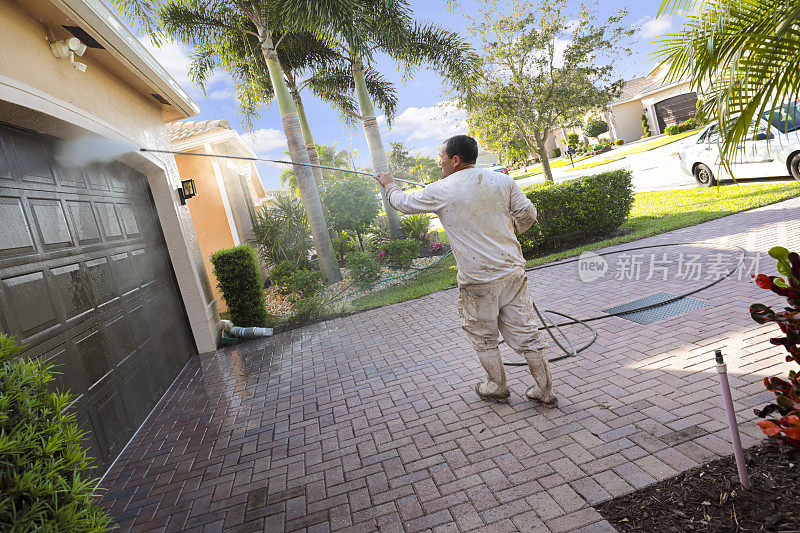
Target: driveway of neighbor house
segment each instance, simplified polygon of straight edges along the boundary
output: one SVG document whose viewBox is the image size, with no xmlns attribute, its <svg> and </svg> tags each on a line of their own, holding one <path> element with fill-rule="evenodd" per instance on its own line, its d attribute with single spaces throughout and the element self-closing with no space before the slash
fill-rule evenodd
<svg viewBox="0 0 800 533">
<path fill-rule="evenodd" d="M 529 273 L 530 287 L 538 305 L 580 317 L 594 316 L 611 307 L 659 292 L 682 293 L 697 288 L 730 268 L 738 257 L 737 244 L 749 251 L 741 271 L 692 297 L 708 305 L 645 325 L 618 317 L 592 322 L 598 333 L 597 342 L 578 356 L 552 364 L 555 388 L 562 404 L 556 410 L 538 407 L 520 397 L 532 379 L 524 367 L 507 368 L 513 394 L 509 405 L 482 402 L 471 389 L 483 373 L 458 323 L 455 289 L 341 318 L 193 358 L 107 475 L 104 503 L 126 531 L 379 531 L 615 531 L 591 506 L 731 452 L 712 350 L 724 349 L 744 446 L 755 445 L 762 437 L 751 410 L 771 397 L 763 388 L 763 377 L 787 372 L 782 350 L 767 342 L 775 328 L 755 324 L 746 312 L 750 302 L 781 306 L 778 296 L 755 287 L 749 274 L 774 271 L 774 263 L 765 253 L 772 245 L 800 248 L 800 199 L 794 199 L 615 248 L 703 240 L 704 246 L 679 245 L 603 256 L 609 271 L 594 281 L 580 281 L 576 263 L 565 263 Z M 578 325 L 564 329 L 580 343 L 590 335 Z M 516 357 L 504 347 L 504 358 Z"/>
</svg>

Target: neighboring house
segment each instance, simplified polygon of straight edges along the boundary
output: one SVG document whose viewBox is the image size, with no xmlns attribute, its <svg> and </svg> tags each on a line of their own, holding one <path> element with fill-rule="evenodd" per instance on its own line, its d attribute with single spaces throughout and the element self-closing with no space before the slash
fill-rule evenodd
<svg viewBox="0 0 800 533">
<path fill-rule="evenodd" d="M 630 80 L 625 83 L 621 95 L 609 105 L 607 116 L 613 139 L 620 138 L 627 142 L 640 139 L 644 134 L 641 118 L 642 113 L 646 113 L 652 135 L 662 134 L 667 126 L 680 123 L 695 116 L 697 96 L 695 92 L 690 91 L 689 81 L 682 81 L 664 84 L 666 67 L 660 66 L 647 76 Z"/>
<path fill-rule="evenodd" d="M 266 189 L 263 197 L 258 199 L 258 206 L 261 207 L 271 208 L 271 207 L 275 206 L 275 201 L 279 196 L 283 196 L 287 194 L 287 191 L 284 189 Z"/>
<path fill-rule="evenodd" d="M 198 196 L 187 201 L 206 270 L 220 311 L 226 311 L 227 307 L 219 291 L 210 258 L 216 251 L 252 241 L 252 219 L 266 195 L 263 185 L 253 161 L 176 154 L 175 158 L 181 179 L 194 179 Z M 242 157 L 256 157 L 238 133 L 232 129 L 226 120 L 210 120 L 206 121 L 186 121 L 174 122 L 168 125 L 173 151 Z"/>
<path fill-rule="evenodd" d="M 138 152 L 137 147 L 167 150 L 171 148 L 165 123 L 198 114 L 198 107 L 101 0 L 0 0 L 0 169 L 0 330 L 15 336 L 27 355 L 57 364 L 56 386 L 77 396 L 74 407 L 80 427 L 88 432 L 87 446 L 102 472 L 115 458 L 188 361 L 195 354 L 215 349 L 219 318 L 187 206 L 181 206 L 178 193 L 181 182 L 172 155 Z M 129 143 L 132 151 L 75 169 L 53 155 L 63 141 L 87 137 Z"/>
</svg>

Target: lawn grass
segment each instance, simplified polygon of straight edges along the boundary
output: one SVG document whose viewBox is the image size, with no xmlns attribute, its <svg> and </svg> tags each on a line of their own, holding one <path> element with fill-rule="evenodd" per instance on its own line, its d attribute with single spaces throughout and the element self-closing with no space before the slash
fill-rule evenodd
<svg viewBox="0 0 800 533">
<path fill-rule="evenodd" d="M 521 179 L 543 173 L 543 167 L 539 164 L 526 171 L 516 171 L 509 174 L 515 180 Z M 569 157 L 563 157 L 563 158 L 550 162 L 550 168 L 557 168 L 571 164 Z M 580 157 L 574 157 L 572 162 L 577 162 L 595 156 L 582 156 Z"/>
<path fill-rule="evenodd" d="M 612 157 L 604 160 L 591 162 L 580 165 L 575 166 L 573 170 L 578 170 L 587 169 L 607 164 L 616 161 L 620 160 L 625 158 L 624 154 L 623 156 Z"/>
<path fill-rule="evenodd" d="M 800 195 L 800 184 L 792 182 L 745 185 L 729 185 L 718 187 L 636 193 L 633 207 L 628 219 L 622 227 L 630 232 L 623 236 L 607 239 L 529 260 L 526 266 L 534 266 L 578 255 L 582 252 L 634 241 L 639 239 L 708 221 L 738 212 L 763 206 Z M 456 268 L 454 259 L 449 257 L 433 268 L 420 274 L 407 283 L 390 287 L 356 300 L 353 304 L 353 310 L 370 309 L 415 298 L 456 286 Z"/>
<path fill-rule="evenodd" d="M 625 156 L 652 150 L 697 134 L 701 128 L 688 131 L 673 135 L 660 138 L 652 141 L 646 142 L 634 147 L 618 153 L 619 156 Z"/>
</svg>

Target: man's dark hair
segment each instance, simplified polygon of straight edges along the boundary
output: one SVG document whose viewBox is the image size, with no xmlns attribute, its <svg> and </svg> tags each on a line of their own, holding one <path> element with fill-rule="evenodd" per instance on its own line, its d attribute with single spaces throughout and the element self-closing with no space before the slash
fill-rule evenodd
<svg viewBox="0 0 800 533">
<path fill-rule="evenodd" d="M 460 157 L 462 163 L 467 164 L 475 164 L 479 151 L 477 141 L 472 137 L 465 135 L 457 135 L 447 139 L 444 143 L 444 149 L 446 154 L 451 158 L 456 156 Z"/>
</svg>

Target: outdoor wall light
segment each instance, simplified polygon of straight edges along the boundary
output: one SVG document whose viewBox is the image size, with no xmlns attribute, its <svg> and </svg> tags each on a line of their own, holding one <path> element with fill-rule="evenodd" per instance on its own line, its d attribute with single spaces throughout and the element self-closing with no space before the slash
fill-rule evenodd
<svg viewBox="0 0 800 533">
<path fill-rule="evenodd" d="M 73 37 L 68 39 L 52 42 L 50 44 L 53 54 L 58 58 L 62 59 L 69 58 L 70 62 L 75 69 L 85 73 L 87 67 L 86 64 L 75 61 L 75 56 L 83 56 L 88 47 L 76 37 Z"/>
<path fill-rule="evenodd" d="M 181 188 L 177 188 L 180 197 L 181 205 L 186 205 L 186 200 L 191 198 L 197 196 L 197 193 L 194 180 L 193 179 L 181 180 Z"/>
</svg>

